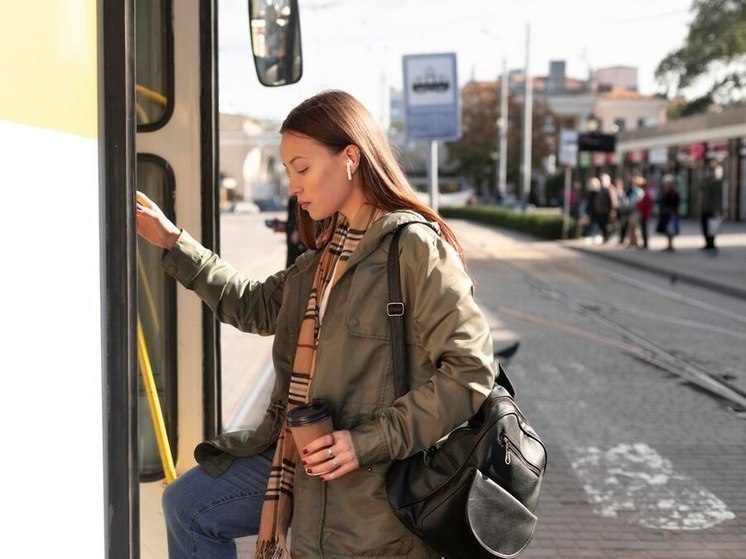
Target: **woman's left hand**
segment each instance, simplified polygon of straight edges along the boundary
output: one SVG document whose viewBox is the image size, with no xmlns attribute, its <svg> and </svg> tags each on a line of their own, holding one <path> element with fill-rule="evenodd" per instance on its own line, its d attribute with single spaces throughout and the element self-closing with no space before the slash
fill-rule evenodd
<svg viewBox="0 0 746 559">
<path fill-rule="evenodd" d="M 359 463 L 354 448 L 350 431 L 336 431 L 318 438 L 311 442 L 303 449 L 301 459 L 304 467 L 309 475 L 318 475 L 322 481 L 329 481 L 340 478 L 346 474 L 359 469 Z"/>
</svg>

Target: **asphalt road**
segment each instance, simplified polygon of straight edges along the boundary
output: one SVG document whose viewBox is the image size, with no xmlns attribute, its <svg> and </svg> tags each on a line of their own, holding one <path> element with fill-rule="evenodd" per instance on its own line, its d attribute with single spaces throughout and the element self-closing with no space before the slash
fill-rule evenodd
<svg viewBox="0 0 746 559">
<path fill-rule="evenodd" d="M 740 400 L 746 391 L 746 301 L 688 285 L 672 285 L 666 279 L 544 242 L 466 222 L 451 222 L 469 257 L 469 270 L 476 283 L 476 297 L 490 320 L 497 346 L 518 340 L 521 348 L 506 368 L 518 391 L 517 401 L 548 447 L 549 464 L 538 509 L 539 523 L 532 543 L 521 558 L 746 558 L 746 415 Z M 266 366 L 271 341 L 223 327 L 223 373 L 231 403 L 223 410 L 234 426 L 251 426 L 259 419 L 270 373 Z M 223 221 L 223 254 L 240 269 L 261 280 L 284 263 L 284 239 L 263 227 L 263 220 L 272 215 L 226 217 Z M 244 541 L 242 553 L 252 547 Z"/>
</svg>

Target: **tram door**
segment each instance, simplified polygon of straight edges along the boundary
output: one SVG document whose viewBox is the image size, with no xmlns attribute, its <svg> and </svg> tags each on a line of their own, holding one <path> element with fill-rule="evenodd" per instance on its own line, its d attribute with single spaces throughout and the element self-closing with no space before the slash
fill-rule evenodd
<svg viewBox="0 0 746 559">
<path fill-rule="evenodd" d="M 136 0 L 135 16 L 136 63 L 135 67 L 136 85 L 137 159 L 136 164 L 137 188 L 157 203 L 171 219 L 176 219 L 174 208 L 176 180 L 174 168 L 179 162 L 170 163 L 171 154 L 158 144 L 158 138 L 165 135 L 174 116 L 174 82 L 173 31 L 170 4 L 167 0 Z M 144 352 L 154 377 L 157 393 L 173 455 L 178 451 L 175 429 L 177 425 L 175 411 L 176 377 L 176 358 L 175 285 L 161 272 L 159 264 L 161 251 L 138 238 L 137 255 L 138 317 L 138 353 Z M 141 481 L 159 480 L 164 476 L 155 435 L 157 426 L 153 423 L 144 383 L 140 382 L 138 394 L 138 467 Z M 181 147 L 188 150 L 187 140 L 182 140 Z"/>
<path fill-rule="evenodd" d="M 219 195 L 217 71 L 218 65 L 217 0 L 135 0 L 136 172 L 136 187 L 154 200 L 173 221 L 184 228 L 210 250 L 219 251 Z M 140 483 L 140 548 L 143 559 L 165 556 L 165 532 L 160 506 L 161 490 L 172 474 L 177 476 L 193 465 L 193 448 L 201 441 L 218 433 L 221 421 L 219 328 L 211 313 L 195 295 L 181 288 L 161 268 L 162 251 L 138 239 L 137 256 L 137 282 L 138 356 L 140 379 L 138 410 L 138 463 Z M 266 86 L 289 84 L 299 80 L 301 72 L 298 14 L 296 0 L 274 0 L 272 14 L 267 13 L 267 1 L 247 0 L 246 9 L 251 11 L 252 40 L 246 46 L 254 49 L 257 77 Z M 146 392 L 148 372 L 152 373 L 156 397 L 154 402 Z M 271 45 L 295 45 L 280 57 Z M 278 14 L 292 25 L 274 26 Z M 160 408 L 162 420 L 154 419 L 154 406 Z"/>
<path fill-rule="evenodd" d="M 191 232 L 209 248 L 216 251 L 218 242 L 214 227 L 215 204 L 211 186 L 216 175 L 215 123 L 216 23 L 216 1 L 134 0 L 136 153 L 136 187 L 157 203 L 169 218 Z M 215 322 L 205 319 L 206 314 L 197 298 L 180 288 L 161 268 L 162 251 L 138 238 L 136 251 L 138 376 L 137 449 L 139 476 L 139 523 L 140 557 L 147 559 L 166 556 L 165 530 L 160 505 L 163 486 L 192 464 L 191 452 L 195 444 L 215 426 L 210 417 L 215 412 L 212 398 L 204 397 L 215 385 L 218 371 Z M 154 398 L 148 396 L 148 386 L 154 386 Z"/>
</svg>

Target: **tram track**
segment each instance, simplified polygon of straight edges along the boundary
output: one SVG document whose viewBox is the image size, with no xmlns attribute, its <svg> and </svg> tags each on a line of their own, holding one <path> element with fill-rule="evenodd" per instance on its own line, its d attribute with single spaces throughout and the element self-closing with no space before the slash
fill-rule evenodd
<svg viewBox="0 0 746 559">
<path fill-rule="evenodd" d="M 723 309 L 696 299 L 667 290 L 619 273 L 614 272 L 606 269 L 600 268 L 601 272 L 608 277 L 658 295 L 663 296 L 681 303 L 690 306 L 724 317 L 746 325 L 746 316 L 735 313 L 726 309 Z"/>
<path fill-rule="evenodd" d="M 544 297 L 560 304 L 574 313 L 602 326 L 620 338 L 622 342 L 599 335 L 597 331 L 590 332 L 543 318 L 538 315 L 508 307 L 501 307 L 501 311 L 517 319 L 539 324 L 600 342 L 658 369 L 669 373 L 694 386 L 724 401 L 729 411 L 740 418 L 746 419 L 746 393 L 689 359 L 666 349 L 613 318 L 606 308 L 596 303 L 585 302 L 546 282 L 529 269 L 531 264 L 522 265 L 517 262 L 532 262 L 532 260 L 506 259 L 495 260 L 492 252 L 482 246 L 471 244 L 468 249 L 487 257 L 484 262 L 491 267 L 505 266 L 522 277 L 532 289 Z M 740 323 L 746 323 L 746 317 L 679 294 L 675 294 L 608 270 L 602 270 L 603 274 L 612 279 L 646 289 L 658 295 L 664 295 L 681 303 L 696 307 Z M 533 245 L 531 251 L 542 250 Z M 589 265 L 595 267 L 592 263 L 585 261 Z"/>
</svg>

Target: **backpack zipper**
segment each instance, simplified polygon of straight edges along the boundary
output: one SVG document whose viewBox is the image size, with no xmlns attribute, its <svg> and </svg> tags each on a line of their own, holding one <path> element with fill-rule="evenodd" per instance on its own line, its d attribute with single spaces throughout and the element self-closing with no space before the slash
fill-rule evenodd
<svg viewBox="0 0 746 559">
<path fill-rule="evenodd" d="M 514 455 L 532 471 L 537 475 L 540 475 L 540 469 L 536 466 L 528 461 L 522 454 L 518 448 L 508 437 L 504 432 L 501 437 L 501 441 L 502 445 L 505 449 L 505 464 L 510 465 L 512 461 L 512 456 Z"/>
</svg>

